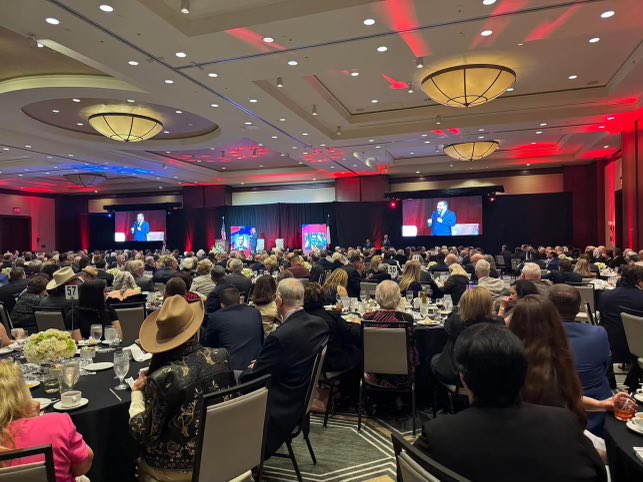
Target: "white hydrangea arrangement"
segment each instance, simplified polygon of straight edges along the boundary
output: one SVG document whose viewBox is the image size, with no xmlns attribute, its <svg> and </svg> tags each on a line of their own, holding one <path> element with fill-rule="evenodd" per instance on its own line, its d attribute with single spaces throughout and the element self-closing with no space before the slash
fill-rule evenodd
<svg viewBox="0 0 643 482">
<path fill-rule="evenodd" d="M 253 271 L 251 269 L 247 268 L 243 268 L 241 272 L 241 274 L 250 279 L 252 279 L 254 275 Z"/>
<path fill-rule="evenodd" d="M 114 278 L 115 277 L 120 273 L 120 270 L 119 269 L 115 267 L 107 270 L 107 273 L 111 274 Z"/>
<path fill-rule="evenodd" d="M 605 263 L 601 262 L 597 262 L 596 264 L 595 262 L 595 266 L 601 271 L 605 270 L 607 266 Z"/>
<path fill-rule="evenodd" d="M 59 360 L 71 358 L 76 354 L 76 345 L 70 334 L 64 331 L 54 329 L 51 329 L 29 336 L 24 345 L 23 352 L 27 362 L 36 364 L 49 363 Z"/>
</svg>

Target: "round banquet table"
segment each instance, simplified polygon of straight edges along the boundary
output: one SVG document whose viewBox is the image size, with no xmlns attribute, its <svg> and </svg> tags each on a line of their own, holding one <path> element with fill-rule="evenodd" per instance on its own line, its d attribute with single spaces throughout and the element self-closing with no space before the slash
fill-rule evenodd
<svg viewBox="0 0 643 482">
<path fill-rule="evenodd" d="M 138 450 L 137 442 L 131 436 L 129 430 L 129 416 L 128 411 L 131 399 L 130 390 L 114 391 L 123 400 L 119 401 L 110 391 L 119 383 L 114 377 L 113 369 L 95 372 L 95 375 L 82 375 L 75 388 L 82 391 L 82 396 L 90 401 L 87 406 L 68 412 L 78 431 L 94 452 L 94 458 L 91 470 L 87 475 L 92 482 L 135 482 L 135 463 Z M 131 360 L 130 369 L 126 378 L 130 376 L 137 378 L 139 369 L 149 366 L 149 361 L 141 363 Z M 57 394 L 45 394 L 42 384 L 31 390 L 33 397 L 51 398 L 60 398 Z M 113 352 L 97 353 L 94 362 L 113 361 Z M 52 404 L 45 411 L 46 413 L 55 412 Z M 130 343 L 124 342 L 120 347 L 129 347 Z"/>
<path fill-rule="evenodd" d="M 619 421 L 611 414 L 607 414 L 605 425 L 604 434 L 611 477 L 612 482 L 643 481 L 643 462 L 636 455 L 633 450 L 633 447 L 643 447 L 643 436 L 636 433 L 627 428 L 625 422 Z M 638 411 L 643 411 L 643 405 L 639 403 L 638 407 Z"/>
</svg>

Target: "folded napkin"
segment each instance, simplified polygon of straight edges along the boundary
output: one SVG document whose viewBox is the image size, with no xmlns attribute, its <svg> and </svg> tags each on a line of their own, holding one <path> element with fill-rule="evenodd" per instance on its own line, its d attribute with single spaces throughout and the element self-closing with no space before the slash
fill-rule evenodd
<svg viewBox="0 0 643 482">
<path fill-rule="evenodd" d="M 124 380 L 124 382 L 129 386 L 130 390 L 133 390 L 133 386 L 135 381 L 133 377 L 130 377 Z"/>
<path fill-rule="evenodd" d="M 643 462 L 643 447 L 633 447 L 635 453 L 639 460 Z"/>
<path fill-rule="evenodd" d="M 128 347 L 127 347 L 130 351 L 135 361 L 139 362 L 143 362 L 151 359 L 153 354 L 149 353 L 145 353 L 138 345 L 134 344 L 133 344 Z"/>
</svg>

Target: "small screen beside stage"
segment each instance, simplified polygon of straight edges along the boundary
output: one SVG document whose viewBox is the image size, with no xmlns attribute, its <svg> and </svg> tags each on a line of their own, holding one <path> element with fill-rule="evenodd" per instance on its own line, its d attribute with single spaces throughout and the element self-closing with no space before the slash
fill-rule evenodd
<svg viewBox="0 0 643 482">
<path fill-rule="evenodd" d="M 327 226 L 326 224 L 303 224 L 301 233 L 302 237 L 302 245 L 304 253 L 309 253 L 316 248 L 320 250 L 326 249 L 328 247 Z"/>
<path fill-rule="evenodd" d="M 482 217 L 482 196 L 467 196 L 463 197 L 416 199 L 403 200 L 403 222 L 402 237 L 429 236 L 477 236 L 483 234 Z"/>
<path fill-rule="evenodd" d="M 230 238 L 231 240 L 231 249 L 234 251 L 242 251 L 247 256 L 251 253 L 256 251 L 257 235 L 255 228 L 252 226 L 231 226 L 230 230 L 231 234 Z"/>
<path fill-rule="evenodd" d="M 151 211 L 124 211 L 115 213 L 115 223 L 114 242 L 128 242 L 132 241 L 136 242 L 165 241 L 166 225 L 166 214 L 165 210 L 155 210 Z"/>
</svg>

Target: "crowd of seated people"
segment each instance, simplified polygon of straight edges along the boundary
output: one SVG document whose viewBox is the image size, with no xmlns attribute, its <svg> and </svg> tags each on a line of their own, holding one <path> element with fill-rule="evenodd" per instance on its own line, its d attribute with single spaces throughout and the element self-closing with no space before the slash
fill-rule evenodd
<svg viewBox="0 0 643 482">
<path fill-rule="evenodd" d="M 382 327 L 398 321 L 409 324 L 409 356 L 414 370 L 420 361 L 412 329 L 413 319 L 403 308 L 406 292 L 416 297 L 426 290 L 434 300 L 449 294 L 455 307 L 444 326 L 448 339 L 443 351 L 432 359 L 430 375 L 445 384 L 457 385 L 468 390 L 472 405 L 454 425 L 481 422 L 496 410 L 523 423 L 560 424 L 567 444 L 579 451 L 594 450 L 582 435 L 584 429 L 601 436 L 605 411 L 613 409 L 614 397 L 606 377 L 613 362 L 628 364 L 632 361 L 620 316 L 624 308 L 643 314 L 643 268 L 639 254 L 630 249 L 609 251 L 602 246 L 583 249 L 524 245 L 511 251 L 506 245 L 494 256 L 474 247 L 396 248 L 337 248 L 304 254 L 301 250 L 260 252 L 251 257 L 235 252 L 143 252 L 139 251 L 47 253 L 7 253 L 2 257 L 3 273 L 0 300 L 15 326 L 35 333 L 34 306 L 60 309 L 75 339 L 88 338 L 91 323 L 122 328 L 113 308 L 120 303 L 146 300 L 146 292 L 164 288 L 164 302 L 154 321 L 144 325 L 158 328 L 159 321 L 184 318 L 192 337 L 162 348 L 140 340 L 153 357 L 149 372 L 141 374 L 133 391 L 130 426 L 133 437 L 141 443 L 140 471 L 152 481 L 174 476 L 190 481 L 196 423 L 179 433 L 173 428 L 180 411 L 189 407 L 203 386 L 209 391 L 270 373 L 273 377 L 267 456 L 275 452 L 298 422 L 312 359 L 321 343 L 329 343 L 324 369 L 344 372 L 340 391 L 353 392 L 360 377 L 361 345 L 358 326 L 348 323 L 339 312 L 324 309 L 345 297 L 360 298 L 363 282 L 376 283 L 375 296 L 379 309 L 363 316 Z M 575 322 L 581 299 L 575 286 L 598 277 L 606 266 L 619 274 L 617 287 L 601 293 L 598 305 L 600 326 Z M 453 469 L 462 467 L 448 455 L 449 438 L 436 443 L 432 437 L 447 430 L 447 421 L 425 425 L 422 448 Z M 499 366 L 512 360 L 512 368 L 503 372 L 509 386 L 489 384 L 485 364 L 496 355 Z M 91 451 L 79 442 L 77 458 L 58 469 L 80 476 Z M 370 373 L 364 375 L 369 383 L 394 389 L 404 380 Z M 68 284 L 79 284 L 79 301 L 73 308 L 63 292 Z M 198 379 L 181 381 L 173 374 L 184 362 Z M 175 412 L 168 412 L 163 400 L 177 392 L 183 397 Z M 167 447 L 178 443 L 187 448 L 169 458 L 161 456 Z M 601 472 L 594 464 L 595 451 L 585 458 L 601 481 Z M 0 324 L 2 345 L 10 344 L 10 333 Z M 160 393 L 159 387 L 173 379 L 168 393 Z M 213 366 L 201 367 L 202 359 L 212 360 Z M 465 335 L 470 332 L 478 333 L 479 341 Z M 184 390 L 188 381 L 195 392 Z"/>
</svg>

